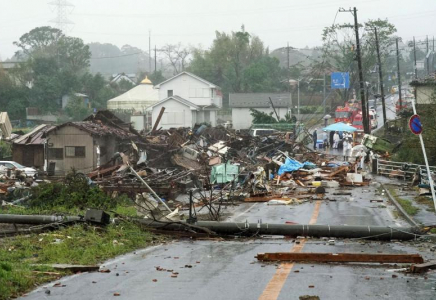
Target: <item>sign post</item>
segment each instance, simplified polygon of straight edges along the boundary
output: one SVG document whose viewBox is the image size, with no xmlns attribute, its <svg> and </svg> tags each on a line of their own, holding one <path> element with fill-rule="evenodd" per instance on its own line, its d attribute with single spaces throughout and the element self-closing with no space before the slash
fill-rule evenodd
<svg viewBox="0 0 436 300">
<path fill-rule="evenodd" d="M 436 210 L 436 200 L 434 188 L 433 180 L 426 153 L 424 142 L 421 134 L 423 129 L 422 126 L 419 115 L 416 114 L 416 110 L 414 101 L 413 99 L 412 104 L 414 115 L 410 118 L 409 123 L 409 127 L 413 134 L 420 136 L 419 137 L 425 162 L 430 187 L 433 200 L 434 204 Z"/>
</svg>

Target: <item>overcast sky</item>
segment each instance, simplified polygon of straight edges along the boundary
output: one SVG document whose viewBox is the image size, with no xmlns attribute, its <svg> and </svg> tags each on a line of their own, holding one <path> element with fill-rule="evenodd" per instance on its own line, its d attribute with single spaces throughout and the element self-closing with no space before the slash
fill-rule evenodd
<svg viewBox="0 0 436 300">
<path fill-rule="evenodd" d="M 228 32 L 239 30 L 243 23 L 247 31 L 260 37 L 270 49 L 286 46 L 287 41 L 292 46 L 298 48 L 317 46 L 321 44 L 321 34 L 324 27 L 332 24 L 339 7 L 349 8 L 355 5 L 358 9 L 358 17 L 360 22 L 370 19 L 386 18 L 397 27 L 399 36 L 410 40 L 414 35 L 419 39 L 436 36 L 436 0 L 430 0 L 290 0 L 166 0 L 68 0 L 74 7 L 67 7 L 68 17 L 74 24 L 70 26 L 66 34 L 82 38 L 86 42 L 112 43 L 120 47 L 127 44 L 147 50 L 149 29 L 151 32 L 152 48 L 156 44 L 158 48 L 167 43 L 181 43 L 208 48 L 215 37 L 215 30 Z M 62 0 L 0 0 L 0 58 L 5 59 L 11 56 L 17 49 L 13 44 L 21 35 L 38 26 L 55 25 L 49 21 L 57 17 L 56 8 L 47 2 L 62 2 Z M 336 23 L 353 22 L 353 16 L 348 13 L 339 13 L 336 18 Z"/>
</svg>

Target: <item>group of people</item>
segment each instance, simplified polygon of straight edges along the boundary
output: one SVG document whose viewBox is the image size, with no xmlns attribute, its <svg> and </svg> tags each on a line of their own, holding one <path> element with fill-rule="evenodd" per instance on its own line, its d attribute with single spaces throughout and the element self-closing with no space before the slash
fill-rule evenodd
<svg viewBox="0 0 436 300">
<path fill-rule="evenodd" d="M 342 138 L 343 144 L 343 150 L 344 160 L 348 160 L 348 158 L 351 154 L 351 151 L 353 147 L 353 137 L 352 133 L 348 132 L 343 132 Z M 340 143 L 341 138 L 338 131 L 336 131 L 333 136 L 333 143 L 332 148 L 334 149 L 338 149 L 339 141 Z M 314 149 L 318 148 L 317 147 L 317 141 L 318 135 L 316 130 L 313 131 L 312 137 L 314 144 Z M 324 147 L 328 147 L 329 143 L 328 134 L 324 131 L 323 135 Z"/>
</svg>

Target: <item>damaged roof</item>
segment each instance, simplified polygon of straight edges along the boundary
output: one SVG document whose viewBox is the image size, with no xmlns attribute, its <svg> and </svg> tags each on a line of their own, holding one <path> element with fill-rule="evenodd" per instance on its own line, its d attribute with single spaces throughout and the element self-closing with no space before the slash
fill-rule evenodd
<svg viewBox="0 0 436 300">
<path fill-rule="evenodd" d="M 410 83 L 411 86 L 435 86 L 436 84 L 436 72 L 433 73 L 417 79 L 413 79 Z"/>
<path fill-rule="evenodd" d="M 233 108 L 270 108 L 271 104 L 269 98 L 272 100 L 274 107 L 279 108 L 286 108 L 290 106 L 290 93 L 229 93 L 229 106 Z"/>
<path fill-rule="evenodd" d="M 45 134 L 49 131 L 55 128 L 56 126 L 44 124 L 42 124 L 33 129 L 32 131 L 18 138 L 13 141 L 14 144 L 28 145 L 30 144 L 37 145 L 41 145 L 45 143 Z"/>
<path fill-rule="evenodd" d="M 72 126 L 89 133 L 95 136 L 113 136 L 119 139 L 130 139 L 135 137 L 135 135 L 126 130 L 112 126 L 107 125 L 103 124 L 100 120 L 94 122 L 88 121 L 84 121 L 70 122 L 57 126 L 50 130 L 50 132 L 54 130 L 59 129 L 66 126 Z"/>
</svg>

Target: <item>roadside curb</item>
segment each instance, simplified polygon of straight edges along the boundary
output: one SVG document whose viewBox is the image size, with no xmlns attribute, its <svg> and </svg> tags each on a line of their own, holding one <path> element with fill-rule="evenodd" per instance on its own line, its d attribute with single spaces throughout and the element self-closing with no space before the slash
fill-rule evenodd
<svg viewBox="0 0 436 300">
<path fill-rule="evenodd" d="M 383 188 L 388 196 L 389 200 L 393 203 L 401 214 L 406 220 L 409 224 L 413 226 L 420 227 L 421 225 L 414 220 L 402 207 L 390 193 L 388 189 L 383 185 L 385 184 L 380 183 L 382 188 Z"/>
</svg>

